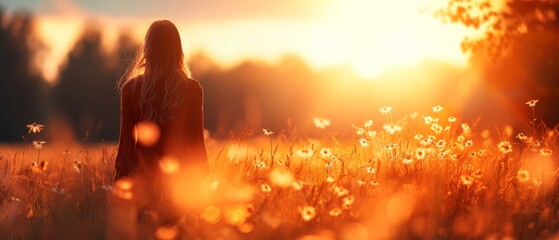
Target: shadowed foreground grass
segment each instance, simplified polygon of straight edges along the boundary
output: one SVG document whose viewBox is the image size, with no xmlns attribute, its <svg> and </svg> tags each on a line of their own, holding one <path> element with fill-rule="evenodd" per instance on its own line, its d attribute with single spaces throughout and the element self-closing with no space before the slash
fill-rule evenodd
<svg viewBox="0 0 559 240">
<path fill-rule="evenodd" d="M 391 107 L 380 108 L 386 118 L 349 127 L 355 137 L 340 139 L 328 129 L 330 122 L 326 119 L 313 119 L 322 133 L 321 137 L 300 136 L 292 128 L 278 133 L 267 129 L 226 140 L 207 139 L 211 173 L 201 190 L 193 190 L 188 178 L 180 174 L 180 163 L 176 159 L 164 158 L 159 164 L 169 186 L 169 198 L 178 203 L 179 221 L 166 222 L 164 206 L 137 211 L 134 204 L 138 198 L 138 180 L 126 179 L 113 184 L 116 145 L 108 144 L 101 145 L 49 143 L 39 141 L 41 125 L 30 125 L 26 144 L 4 147 L 0 153 L 0 239 L 124 239 L 129 238 L 152 239 L 349 239 L 478 238 L 497 239 L 508 238 L 529 239 L 558 238 L 559 214 L 557 142 L 559 131 L 534 121 L 530 132 L 518 132 L 507 126 L 493 130 L 476 129 L 475 124 L 462 123 L 437 106 L 426 114 L 413 113 L 393 122 Z M 537 102 L 527 102 L 533 110 Z"/>
</svg>

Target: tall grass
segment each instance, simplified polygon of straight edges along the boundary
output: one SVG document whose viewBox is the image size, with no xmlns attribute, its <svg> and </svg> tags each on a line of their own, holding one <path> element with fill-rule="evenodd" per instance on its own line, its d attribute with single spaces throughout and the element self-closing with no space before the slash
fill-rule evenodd
<svg viewBox="0 0 559 240">
<path fill-rule="evenodd" d="M 172 188 L 172 198 L 181 205 L 198 198 L 196 207 L 182 208 L 180 221 L 164 222 L 162 208 L 149 208 L 138 210 L 135 206 L 135 180 L 129 179 L 113 183 L 116 146 L 83 144 L 71 146 L 39 142 L 40 132 L 30 131 L 23 146 L 9 148 L 0 154 L 0 235 L 2 239 L 124 239 L 128 238 L 151 239 L 341 239 L 480 238 L 497 239 L 506 238 L 535 239 L 559 237 L 559 214 L 557 141 L 559 132 L 557 128 L 549 128 L 537 121 L 534 111 L 535 103 L 528 104 L 534 114 L 530 132 L 518 132 L 504 125 L 495 131 L 480 129 L 473 123 L 463 123 L 438 106 L 423 114 L 413 113 L 395 121 L 390 107 L 380 108 L 385 118 L 347 127 L 354 133 L 352 138 L 338 139 L 336 133 L 329 131 L 330 122 L 326 119 L 314 119 L 322 137 L 304 136 L 292 129 L 248 132 L 228 140 L 207 139 L 207 146 L 210 157 L 210 176 L 206 179 L 202 193 L 195 195 Z M 175 165 L 163 162 L 162 169 L 176 185 Z"/>
</svg>

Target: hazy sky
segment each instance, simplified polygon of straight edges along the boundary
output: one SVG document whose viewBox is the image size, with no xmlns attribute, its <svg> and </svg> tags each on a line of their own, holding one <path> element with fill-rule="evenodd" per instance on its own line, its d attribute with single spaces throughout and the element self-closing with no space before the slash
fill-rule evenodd
<svg viewBox="0 0 559 240">
<path fill-rule="evenodd" d="M 390 68 L 417 64 L 425 59 L 435 59 L 463 65 L 467 62 L 460 49 L 460 43 L 466 32 L 463 27 L 444 25 L 428 14 L 419 11 L 442 0 L 392 0 L 388 1 L 362 0 L 335 1 L 331 0 L 269 0 L 206 0 L 200 1 L 182 0 L 3 0 L 2 5 L 9 10 L 26 9 L 34 13 L 38 20 L 38 32 L 52 51 L 42 70 L 48 79 L 54 79 L 58 68 L 65 61 L 65 55 L 79 35 L 86 21 L 101 23 L 102 29 L 110 35 L 123 29 L 131 31 L 140 41 L 151 21 L 162 18 L 173 20 L 179 29 L 185 50 L 187 55 L 200 50 L 206 52 L 222 64 L 230 65 L 247 58 L 273 61 L 285 54 L 299 54 L 317 68 L 331 65 L 348 64 L 363 76 L 377 76 Z"/>
</svg>

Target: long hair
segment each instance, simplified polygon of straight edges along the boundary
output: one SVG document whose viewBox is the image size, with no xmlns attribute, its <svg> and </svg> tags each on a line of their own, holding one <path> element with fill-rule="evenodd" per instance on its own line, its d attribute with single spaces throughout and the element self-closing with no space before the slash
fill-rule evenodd
<svg viewBox="0 0 559 240">
<path fill-rule="evenodd" d="M 174 24 L 167 20 L 158 20 L 151 24 L 146 34 L 143 47 L 139 47 L 135 57 L 128 67 L 125 73 L 120 79 L 118 83 L 117 87 L 121 92 L 124 85 L 130 81 L 131 87 L 138 87 L 136 80 L 142 79 L 140 85 L 140 97 L 141 119 L 153 121 L 162 124 L 166 122 L 170 117 L 172 110 L 183 101 L 178 92 L 183 90 L 187 85 L 187 81 L 191 76 L 190 72 L 185 64 L 179 32 Z"/>
</svg>

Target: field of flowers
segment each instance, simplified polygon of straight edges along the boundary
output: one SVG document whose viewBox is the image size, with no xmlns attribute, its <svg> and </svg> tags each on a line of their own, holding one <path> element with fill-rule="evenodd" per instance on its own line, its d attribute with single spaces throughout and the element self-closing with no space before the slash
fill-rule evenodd
<svg viewBox="0 0 559 240">
<path fill-rule="evenodd" d="M 207 139 L 210 174 L 199 191 L 182 185 L 184 177 L 179 174 L 180 162 L 171 158 L 163 158 L 158 165 L 170 180 L 171 198 L 179 207 L 182 218 L 171 224 L 162 219 L 163 208 L 136 209 L 135 179 L 126 179 L 113 183 L 116 148 L 115 144 L 59 143 L 45 142 L 41 124 L 29 124 L 23 145 L 0 147 L 0 239 L 316 239 L 444 239 L 448 238 L 521 239 L 559 239 L 559 164 L 556 156 L 559 131 L 538 121 L 535 112 L 537 99 L 527 103 L 526 111 L 533 119 L 530 132 L 520 132 L 509 126 L 500 126 L 493 129 L 478 129 L 475 122 L 463 122 L 438 105 L 423 112 L 415 112 L 396 120 L 391 107 L 379 108 L 384 117 L 348 126 L 353 138 L 338 139 L 335 132 L 329 131 L 330 120 L 321 118 L 313 119 L 321 137 L 309 136 L 292 129 L 267 129 L 250 132 L 225 140 Z"/>
</svg>

